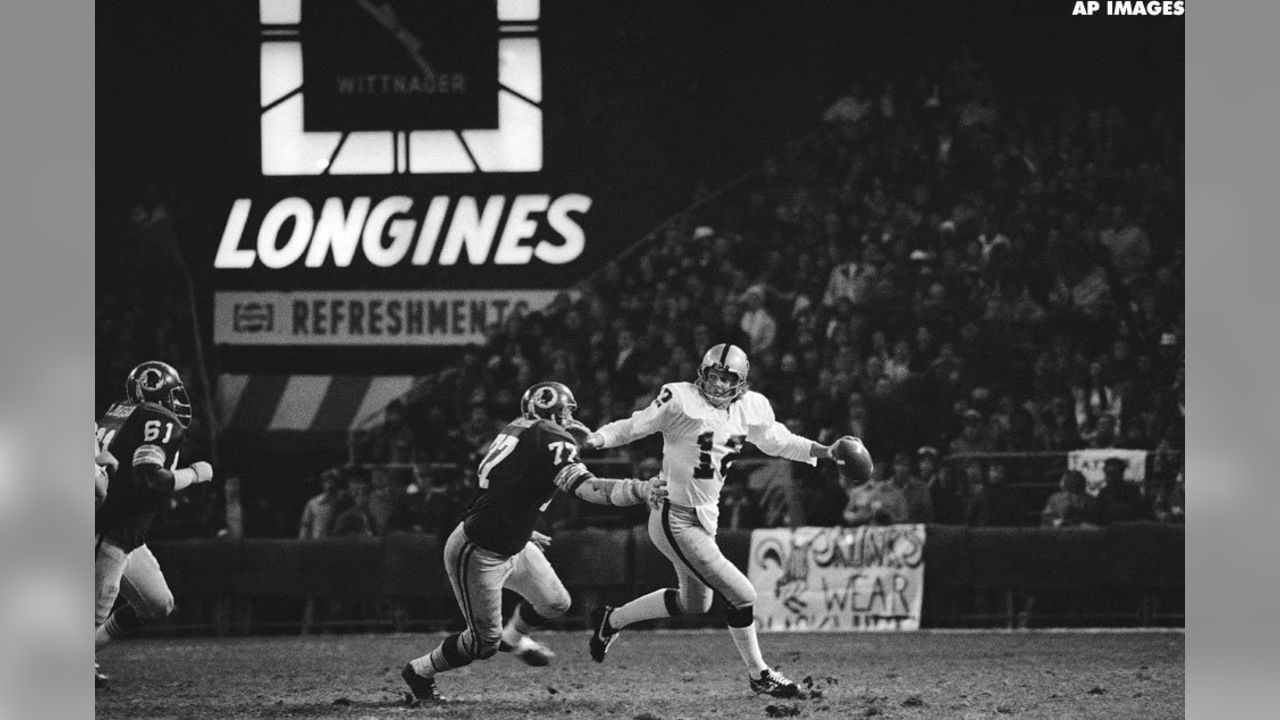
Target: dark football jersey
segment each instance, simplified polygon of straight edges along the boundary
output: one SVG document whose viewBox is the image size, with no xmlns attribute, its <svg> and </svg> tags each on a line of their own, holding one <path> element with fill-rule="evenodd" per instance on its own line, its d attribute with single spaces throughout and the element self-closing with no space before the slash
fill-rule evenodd
<svg viewBox="0 0 1280 720">
<path fill-rule="evenodd" d="M 519 419 L 506 426 L 493 441 L 478 470 L 479 492 L 463 516 L 464 529 L 470 540 L 490 551 L 506 555 L 516 555 L 530 539 L 536 523 L 558 489 L 554 479 L 564 467 L 578 462 L 579 448 L 573 437 L 565 430 L 551 421 Z"/>
<path fill-rule="evenodd" d="M 97 513 L 96 532 L 111 539 L 129 552 L 145 542 L 147 532 L 157 512 L 168 500 L 169 492 L 152 489 L 135 471 L 135 461 L 158 462 L 169 471 L 177 467 L 179 450 L 184 436 L 183 428 L 174 414 L 158 404 L 146 403 L 118 402 L 111 406 L 97 425 L 97 435 L 100 446 L 110 451 L 118 460 L 119 466 L 110 478 L 107 496 Z M 141 454 L 137 450 L 146 447 Z"/>
</svg>

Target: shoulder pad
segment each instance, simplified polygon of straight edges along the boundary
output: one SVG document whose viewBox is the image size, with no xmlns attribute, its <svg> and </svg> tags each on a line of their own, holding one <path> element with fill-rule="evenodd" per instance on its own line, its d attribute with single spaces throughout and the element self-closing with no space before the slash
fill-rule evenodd
<svg viewBox="0 0 1280 720">
<path fill-rule="evenodd" d="M 570 440 L 576 443 L 571 433 L 561 426 L 550 420 L 544 419 L 539 419 L 534 426 L 550 435 L 556 436 L 558 438 Z"/>
<path fill-rule="evenodd" d="M 137 406 L 137 412 L 140 417 L 153 417 L 158 416 L 164 420 L 173 422 L 181 430 L 181 425 L 176 415 L 166 408 L 156 403 L 150 402 L 146 402 Z"/>
<path fill-rule="evenodd" d="M 674 395 L 682 401 L 692 398 L 701 398 L 701 394 L 693 383 L 689 382 L 676 382 L 663 385 L 663 389 L 670 389 Z"/>
<path fill-rule="evenodd" d="M 744 409 L 752 419 L 763 417 L 770 417 L 774 415 L 771 403 L 764 395 L 758 392 L 749 390 L 745 393 L 740 401 L 743 405 Z"/>
</svg>

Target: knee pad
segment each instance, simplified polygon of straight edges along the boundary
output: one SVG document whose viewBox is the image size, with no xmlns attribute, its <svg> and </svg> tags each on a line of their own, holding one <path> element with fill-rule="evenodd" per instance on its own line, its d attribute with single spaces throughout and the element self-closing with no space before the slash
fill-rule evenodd
<svg viewBox="0 0 1280 720">
<path fill-rule="evenodd" d="M 726 617 L 728 626 L 732 628 L 743 628 L 752 625 L 754 621 L 754 605 L 749 605 L 738 607 L 731 606 L 727 607 Z"/>
<path fill-rule="evenodd" d="M 689 594 L 679 594 L 680 606 L 685 614 L 704 614 L 710 611 L 713 601 L 713 595 L 709 592 L 699 597 L 690 597 Z"/>
<path fill-rule="evenodd" d="M 571 597 L 566 593 L 551 600 L 549 604 L 536 611 L 528 603 L 522 603 L 522 619 L 531 626 L 540 627 L 546 624 L 549 620 L 561 617 L 569 612 L 572 602 Z M 523 612 L 526 607 L 528 610 L 527 614 Z"/>
<path fill-rule="evenodd" d="M 673 588 L 667 588 L 664 593 L 664 602 L 666 610 L 670 616 L 675 617 L 682 615 L 684 611 L 680 603 L 678 590 Z"/>
<path fill-rule="evenodd" d="M 167 617 L 175 610 L 175 600 L 172 593 L 167 593 L 162 597 L 157 599 L 156 603 L 151 608 L 152 614 L 148 616 L 148 619 L 159 619 Z"/>
<path fill-rule="evenodd" d="M 151 598 L 147 598 L 141 603 L 141 607 L 137 608 L 137 612 L 140 617 L 147 620 L 153 620 L 165 618 L 173 612 L 175 604 L 174 596 L 170 593 L 166 593 L 162 596 Z"/>
</svg>

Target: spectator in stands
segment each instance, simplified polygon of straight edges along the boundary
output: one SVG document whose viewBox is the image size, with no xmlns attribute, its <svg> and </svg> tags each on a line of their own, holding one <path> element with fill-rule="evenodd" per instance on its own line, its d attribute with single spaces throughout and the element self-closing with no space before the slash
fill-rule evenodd
<svg viewBox="0 0 1280 720">
<path fill-rule="evenodd" d="M 464 424 L 451 430 L 447 436 L 446 447 L 441 459 L 468 468 L 476 467 L 496 435 L 499 428 L 491 417 L 483 398 L 483 390 L 477 387 L 481 392 L 481 397 L 471 399 L 468 405 L 467 419 Z"/>
<path fill-rule="evenodd" d="M 222 537 L 237 539 L 243 538 L 245 534 L 244 510 L 241 498 L 241 478 L 233 475 L 225 481 L 223 492 L 224 496 L 223 525 L 218 535 Z"/>
<path fill-rule="evenodd" d="M 1111 261 L 1122 283 L 1126 286 L 1130 286 L 1143 275 L 1150 265 L 1152 258 L 1152 251 L 1149 237 L 1131 218 L 1128 207 L 1124 205 L 1117 205 L 1114 210 L 1112 227 L 1103 230 L 1100 234 L 1100 242 L 1109 251 Z"/>
<path fill-rule="evenodd" d="M 372 536 L 376 534 L 376 525 L 370 509 L 370 490 L 369 483 L 364 477 L 354 476 L 347 481 L 347 492 L 352 505 L 338 515 L 334 522 L 333 535 L 345 537 L 356 536 Z"/>
<path fill-rule="evenodd" d="M 1113 310 L 1113 296 L 1105 269 L 1090 253 L 1079 249 L 1068 261 L 1066 266 L 1056 280 L 1049 299 L 1068 318 L 1086 322 L 1085 328 L 1092 332 L 1100 330 L 1102 319 Z"/>
<path fill-rule="evenodd" d="M 823 122 L 848 126 L 853 126 L 869 117 L 872 112 L 872 101 L 863 92 L 862 83 L 854 81 L 850 85 L 849 92 L 836 100 L 822 115 Z"/>
<path fill-rule="evenodd" d="M 765 306 L 765 290 L 762 286 L 756 285 L 748 288 L 742 297 L 746 307 L 740 321 L 740 327 L 747 336 L 749 343 L 749 351 L 754 356 L 760 356 L 772 349 L 776 339 L 777 329 L 777 322 Z"/>
<path fill-rule="evenodd" d="M 1074 470 L 1068 470 L 1061 477 L 1059 491 L 1050 496 L 1041 514 L 1041 527 L 1051 528 L 1074 527 L 1084 525 L 1100 525 L 1097 505 L 1095 499 L 1086 493 L 1086 480 L 1083 474 Z"/>
<path fill-rule="evenodd" d="M 835 311 L 837 317 L 849 318 L 852 314 L 853 309 L 864 304 L 876 279 L 874 269 L 868 264 L 862 262 L 862 246 L 850 243 L 842 249 L 842 261 L 832 267 L 822 299 L 822 305 L 830 311 Z"/>
<path fill-rule="evenodd" d="M 850 526 L 875 525 L 891 525 L 905 522 L 907 515 L 906 500 L 902 493 L 885 473 L 877 468 L 872 479 L 850 490 L 849 499 L 843 514 L 846 524 Z"/>
<path fill-rule="evenodd" d="M 642 390 L 640 375 L 645 362 L 631 329 L 623 328 L 616 333 L 616 351 L 612 365 L 612 387 L 619 397 L 629 402 L 640 394 Z"/>
<path fill-rule="evenodd" d="M 1097 497 L 1097 503 L 1102 521 L 1107 523 L 1126 522 L 1148 519 L 1144 502 L 1138 489 L 1134 484 L 1126 481 L 1124 477 L 1128 462 L 1119 457 L 1112 457 L 1104 460 L 1104 481 Z"/>
<path fill-rule="evenodd" d="M 952 441 L 950 450 L 952 454 L 963 453 L 977 453 L 990 452 L 995 448 L 984 424 L 981 413 L 977 409 L 970 408 L 963 411 L 962 416 L 962 430 L 961 435 Z"/>
<path fill-rule="evenodd" d="M 343 508 L 343 499 L 340 472 L 330 469 L 321 474 L 321 493 L 311 498 L 307 503 L 302 514 L 298 535 L 298 539 L 307 540 L 327 537 L 333 534 L 334 522 Z"/>
<path fill-rule="evenodd" d="M 1073 385 L 1072 392 L 1075 402 L 1075 411 L 1077 426 L 1083 428 L 1094 426 L 1097 420 L 1103 416 L 1110 416 L 1113 422 L 1109 426 L 1114 441 L 1114 433 L 1119 431 L 1117 425 L 1123 410 L 1123 402 L 1121 394 L 1111 381 L 1109 375 L 1101 362 L 1095 361 L 1089 365 L 1089 374 L 1087 382 Z M 1099 443 L 1098 447 L 1108 447 Z"/>
<path fill-rule="evenodd" d="M 885 375 L 894 386 L 900 385 L 910 379 L 912 374 L 913 358 L 910 345 L 906 340 L 899 340 L 894 345 L 893 351 L 889 358 L 885 361 L 884 368 Z"/>
<path fill-rule="evenodd" d="M 402 401 L 398 399 L 391 401 L 384 410 L 384 422 L 370 433 L 370 459 L 375 463 L 406 462 L 416 442 L 414 432 L 405 418 L 405 409 Z"/>
<path fill-rule="evenodd" d="M 973 464 L 965 468 L 969 484 L 969 495 L 965 511 L 965 521 L 967 525 L 1001 527 L 1018 526 L 1023 524 L 1016 505 L 1005 484 L 1006 478 L 1005 464 L 999 462 L 991 462 L 987 469 L 986 477 L 982 478 L 980 466 Z"/>
<path fill-rule="evenodd" d="M 1162 523 L 1179 524 L 1185 523 L 1185 469 L 1179 471 L 1172 482 L 1167 482 L 1157 492 L 1153 500 L 1153 516 L 1155 520 Z"/>
<path fill-rule="evenodd" d="M 934 523 L 955 525 L 964 524 L 965 508 L 964 489 L 956 482 L 954 468 L 949 464 L 940 464 L 927 483 L 929 491 Z M 921 453 L 920 462 L 922 467 L 935 465 L 936 451 L 932 453 Z"/>
<path fill-rule="evenodd" d="M 1116 431 L 1117 425 L 1117 419 L 1111 414 L 1094 415 L 1090 414 L 1086 416 L 1086 425 L 1082 426 L 1080 433 L 1080 438 L 1088 448 L 1097 449 L 1105 449 L 1118 447 L 1122 445 Z"/>
<path fill-rule="evenodd" d="M 933 513 L 932 502 L 928 487 L 913 471 L 910 453 L 900 451 L 894 455 L 892 482 L 902 493 L 906 508 L 905 523 L 929 523 L 933 521 Z"/>
<path fill-rule="evenodd" d="M 409 525 L 406 503 L 406 488 L 396 481 L 392 473 L 386 468 L 374 468 L 370 474 L 370 494 L 368 504 L 368 510 L 373 522 L 374 534 L 382 535 L 407 529 Z"/>
</svg>

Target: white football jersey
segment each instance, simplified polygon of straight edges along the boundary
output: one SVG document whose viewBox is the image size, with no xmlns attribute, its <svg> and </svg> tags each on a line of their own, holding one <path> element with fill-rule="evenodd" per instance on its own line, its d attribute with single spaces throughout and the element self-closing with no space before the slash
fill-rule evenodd
<svg viewBox="0 0 1280 720">
<path fill-rule="evenodd" d="M 766 454 L 815 465 L 817 460 L 809 455 L 812 441 L 794 434 L 776 420 L 770 401 L 759 393 L 750 391 L 724 409 L 709 404 L 692 382 L 664 384 L 656 398 L 645 408 L 636 412 L 629 418 L 608 423 L 596 431 L 604 438 L 604 448 L 622 446 L 657 432 L 662 432 L 664 443 L 661 476 L 667 481 L 668 499 L 672 504 L 695 508 L 705 528 L 714 534 L 718 521 L 718 502 L 725 475 L 735 456 L 740 453 L 745 442 L 750 442 Z"/>
</svg>

